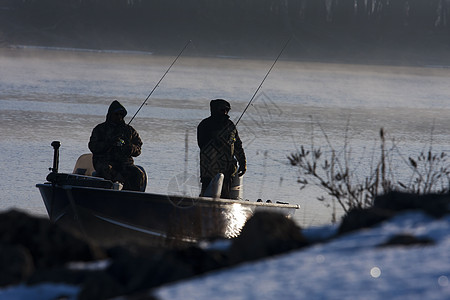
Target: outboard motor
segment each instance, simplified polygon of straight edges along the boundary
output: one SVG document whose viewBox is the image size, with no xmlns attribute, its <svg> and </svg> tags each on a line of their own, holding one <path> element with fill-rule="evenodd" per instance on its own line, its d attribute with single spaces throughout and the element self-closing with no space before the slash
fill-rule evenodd
<svg viewBox="0 0 450 300">
<path fill-rule="evenodd" d="M 233 179 L 231 185 L 230 194 L 230 198 L 233 199 L 238 200 L 242 200 L 243 198 L 243 176 L 240 176 L 236 175 Z"/>
<path fill-rule="evenodd" d="M 220 198 L 222 190 L 224 175 L 225 174 L 219 173 L 211 180 L 211 181 L 204 193 L 203 197 Z"/>
</svg>

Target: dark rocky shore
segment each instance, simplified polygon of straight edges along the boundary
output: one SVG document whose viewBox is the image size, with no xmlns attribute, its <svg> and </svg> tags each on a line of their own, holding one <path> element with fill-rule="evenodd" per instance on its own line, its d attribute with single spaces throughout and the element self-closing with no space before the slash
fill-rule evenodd
<svg viewBox="0 0 450 300">
<path fill-rule="evenodd" d="M 155 248 L 133 244 L 119 244 L 105 248 L 68 232 L 51 223 L 47 219 L 34 217 L 18 211 L 13 210 L 0 214 L 0 286 L 4 287 L 17 284 L 64 283 L 80 286 L 79 299 L 107 299 L 121 295 L 126 299 L 154 299 L 151 295 L 152 288 L 202 274 L 211 271 L 230 267 L 244 262 L 257 260 L 295 250 L 299 251 L 316 243 L 325 243 L 329 240 L 350 232 L 376 225 L 406 210 L 421 210 L 434 217 L 439 218 L 449 213 L 450 195 L 429 195 L 421 196 L 399 193 L 392 193 L 377 198 L 372 208 L 353 210 L 344 217 L 335 236 L 311 240 L 302 235 L 302 229 L 291 220 L 274 213 L 258 213 L 248 221 L 239 237 L 229 241 L 229 246 L 218 249 L 210 248 L 203 248 L 198 244 L 177 248 Z M 430 244 L 434 242 L 430 239 L 404 235 L 392 237 L 388 243 L 379 246 Z M 105 262 L 105 267 L 93 269 L 73 268 L 73 262 L 83 262 L 88 263 Z"/>
</svg>

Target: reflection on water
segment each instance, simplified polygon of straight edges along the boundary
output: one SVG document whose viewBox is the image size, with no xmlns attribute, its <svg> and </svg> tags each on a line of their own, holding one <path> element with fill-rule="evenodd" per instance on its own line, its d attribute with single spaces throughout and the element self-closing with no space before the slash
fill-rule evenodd
<svg viewBox="0 0 450 300">
<path fill-rule="evenodd" d="M 435 151 L 448 151 L 450 120 L 450 88 L 448 84 L 450 69 L 442 68 L 375 67 L 279 61 L 238 126 L 248 159 L 248 171 L 245 178 L 244 197 L 253 201 L 257 199 L 288 202 L 301 205 L 294 219 L 303 226 L 329 222 L 333 206 L 327 207 L 315 199 L 320 193 L 316 188 L 300 190 L 296 180 L 296 170 L 288 165 L 287 156 L 301 145 L 325 145 L 329 142 L 337 148 L 350 142 L 352 158 L 359 167 L 361 174 L 371 167 L 367 154 L 375 150 L 379 128 L 383 126 L 406 156 L 417 154 L 431 141 Z M 71 171 L 78 156 L 88 151 L 87 144 L 93 127 L 104 120 L 108 106 L 116 98 L 128 109 L 128 121 L 173 60 L 173 57 L 131 54 L 80 53 L 2 49 L 0 53 L 0 120 L 1 124 L 0 161 L 3 170 L 1 180 L 2 194 L 0 208 L 5 209 L 15 206 L 35 213 L 46 214 L 38 190 L 33 186 L 44 180 L 52 163 L 53 152 L 50 143 L 54 140 L 61 140 L 60 171 Z M 215 98 L 228 98 L 232 104 L 231 119 L 237 120 L 272 62 L 206 58 L 181 57 L 132 123 L 144 141 L 142 154 L 136 159 L 136 163 L 145 167 L 149 178 L 147 191 L 166 194 L 171 180 L 180 173 L 198 176 L 199 154 L 196 138 L 196 125 L 209 114 L 209 100 Z"/>
</svg>

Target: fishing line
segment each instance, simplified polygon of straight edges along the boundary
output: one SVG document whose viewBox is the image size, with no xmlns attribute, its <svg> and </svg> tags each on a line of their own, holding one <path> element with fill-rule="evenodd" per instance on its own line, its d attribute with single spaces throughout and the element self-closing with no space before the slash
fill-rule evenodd
<svg viewBox="0 0 450 300">
<path fill-rule="evenodd" d="M 131 123 L 141 109 L 146 103 L 156 89 L 168 73 L 172 67 L 188 46 L 188 45 L 193 41 L 189 40 L 182 49 L 163 75 L 151 91 L 145 100 L 133 116 L 129 122 L 128 125 Z"/>
<path fill-rule="evenodd" d="M 273 63 L 263 79 L 251 98 L 249 102 L 245 108 L 241 115 L 237 121 L 235 125 L 237 126 L 237 125 L 254 99 L 256 95 L 262 86 L 264 82 L 277 62 L 279 59 L 281 55 L 291 40 L 292 39 L 292 35 L 285 44 L 283 48 L 281 50 Z"/>
</svg>

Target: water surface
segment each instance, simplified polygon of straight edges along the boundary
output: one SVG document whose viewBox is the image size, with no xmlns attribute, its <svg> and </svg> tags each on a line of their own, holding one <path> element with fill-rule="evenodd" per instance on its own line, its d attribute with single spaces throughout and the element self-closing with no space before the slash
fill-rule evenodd
<svg viewBox="0 0 450 300">
<path fill-rule="evenodd" d="M 317 188 L 299 189 L 296 169 L 288 165 L 287 156 L 302 145 L 311 145 L 313 136 L 315 145 L 328 145 L 323 133 L 337 149 L 347 143 L 351 145 L 353 162 L 361 179 L 371 166 L 370 157 L 377 147 L 378 130 L 383 126 L 405 156 L 416 155 L 431 145 L 436 152 L 449 150 L 450 69 L 444 66 L 402 67 L 296 62 L 280 60 L 274 68 L 238 125 L 248 159 L 248 171 L 244 179 L 244 197 L 253 201 L 259 198 L 299 204 L 302 208 L 297 212 L 296 220 L 302 227 L 330 222 L 332 208 L 315 199 L 321 194 Z M 71 172 L 78 156 L 89 151 L 87 145 L 92 128 L 104 120 L 109 104 L 117 98 L 129 111 L 126 121 L 130 119 L 175 58 L 141 53 L 104 53 L 31 49 L 1 49 L 0 54 L 0 122 L 1 126 L 0 161 L 2 167 L 0 209 L 19 208 L 35 214 L 45 214 L 45 209 L 35 184 L 43 182 L 52 164 L 53 151 L 49 144 L 54 140 L 61 140 L 60 159 L 60 172 Z M 195 182 L 189 182 L 187 186 L 174 186 L 174 178 L 188 174 L 187 178 L 198 178 L 199 152 L 196 142 L 196 127 L 201 120 L 209 115 L 209 99 L 224 98 L 231 102 L 231 119 L 237 120 L 271 65 L 271 61 L 224 58 L 181 57 L 158 87 L 132 123 L 144 141 L 143 152 L 135 161 L 146 169 L 149 177 L 148 192 L 197 194 L 199 190 Z M 407 174 L 408 170 L 399 168 L 398 172 Z"/>
</svg>

